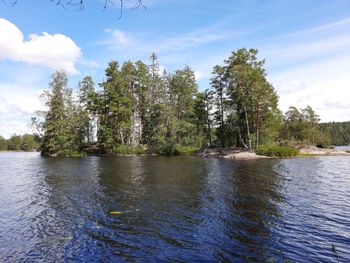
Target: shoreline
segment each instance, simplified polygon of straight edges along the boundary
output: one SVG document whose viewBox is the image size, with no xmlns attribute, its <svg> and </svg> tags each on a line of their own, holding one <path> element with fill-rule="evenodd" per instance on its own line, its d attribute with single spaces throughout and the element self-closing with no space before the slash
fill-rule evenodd
<svg viewBox="0 0 350 263">
<path fill-rule="evenodd" d="M 254 160 L 271 159 L 296 158 L 310 157 L 329 156 L 350 156 L 350 152 L 344 150 L 325 148 L 318 148 L 314 146 L 307 146 L 298 148 L 299 153 L 295 156 L 287 157 L 274 157 L 256 154 L 255 150 L 251 150 L 244 148 L 237 147 L 233 148 L 204 148 L 200 149 L 197 153 L 186 154 L 172 155 L 175 156 L 194 156 L 202 158 L 216 158 L 220 159 L 243 160 Z M 145 157 L 168 156 L 173 156 L 171 155 L 147 154 L 115 154 L 111 155 L 107 154 L 89 153 L 85 153 L 85 155 L 69 156 L 46 155 L 46 157 L 84 157 L 88 156 L 107 157 L 129 157 L 140 156 Z M 35 151 L 14 151 L 2 150 L 1 152 L 23 152 L 27 153 L 32 152 L 41 152 Z"/>
<path fill-rule="evenodd" d="M 350 153 L 345 150 L 341 150 L 328 148 L 318 148 L 314 146 L 307 146 L 309 147 L 305 147 L 299 148 L 299 156 L 303 157 L 312 156 L 350 156 Z"/>
<path fill-rule="evenodd" d="M 268 159 L 272 159 L 273 157 L 266 156 L 262 155 L 258 155 L 254 150 L 250 150 L 243 148 L 235 147 L 237 148 L 203 148 L 195 155 L 204 158 L 215 158 L 224 159 L 245 160 L 253 160 Z"/>
<path fill-rule="evenodd" d="M 203 148 L 195 155 L 204 158 L 216 158 L 223 159 L 246 160 L 250 160 L 273 159 L 295 158 L 308 157 L 331 156 L 350 156 L 350 153 L 344 150 L 340 150 L 327 148 L 319 148 L 312 146 L 304 147 L 298 148 L 299 152 L 296 156 L 286 157 L 273 157 L 262 155 L 258 155 L 254 150 L 250 150 L 243 148 Z"/>
</svg>

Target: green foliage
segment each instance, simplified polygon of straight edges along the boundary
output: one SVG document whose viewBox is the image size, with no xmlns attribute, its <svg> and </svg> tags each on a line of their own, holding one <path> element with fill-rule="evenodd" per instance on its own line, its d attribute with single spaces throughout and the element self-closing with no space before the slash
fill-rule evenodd
<svg viewBox="0 0 350 263">
<path fill-rule="evenodd" d="M 200 149 L 200 148 L 192 146 L 182 146 L 177 144 L 175 147 L 175 150 L 176 154 L 181 155 L 190 155 L 198 153 L 198 152 Z"/>
<path fill-rule="evenodd" d="M 312 106 L 308 106 L 300 110 L 293 106 L 292 105 L 286 113 L 285 113 L 283 125 L 281 129 L 281 139 L 284 140 L 286 145 L 302 146 L 309 145 L 316 145 L 324 148 L 329 147 L 331 142 L 329 137 L 327 133 L 321 130 L 319 124 L 319 117 L 311 107 Z"/>
<path fill-rule="evenodd" d="M 288 157 L 295 156 L 299 153 L 298 149 L 290 147 L 273 145 L 261 145 L 256 151 L 257 154 L 262 155 L 274 157 Z"/>
<path fill-rule="evenodd" d="M 0 136 L 0 150 L 17 151 L 31 151 L 39 149 L 40 139 L 35 135 L 30 134 L 18 135 L 14 134 L 8 139 L 7 140 Z"/>
<path fill-rule="evenodd" d="M 7 148 L 6 143 L 6 139 L 0 135 L 0 151 L 6 150 Z"/>
<path fill-rule="evenodd" d="M 21 142 L 20 149 L 24 151 L 28 151 L 37 150 L 39 149 L 40 139 L 38 136 L 30 134 L 25 134 L 21 136 Z"/>
<path fill-rule="evenodd" d="M 238 146 L 253 147 L 269 155 L 284 156 L 294 155 L 293 150 L 269 146 L 277 141 L 282 145 L 316 144 L 324 147 L 330 144 L 328 133 L 332 130 L 326 127 L 327 132 L 321 132 L 318 124 L 319 118 L 310 106 L 300 110 L 292 106 L 284 117 L 278 107 L 278 97 L 274 88 L 268 81 L 264 66 L 265 61 L 257 58 L 258 50 L 242 48 L 234 51 L 222 66 L 214 66 L 211 88 L 199 93 L 194 71 L 187 66 L 170 74 L 165 71 L 161 74 L 158 59 L 155 53 L 151 54 L 149 66 L 141 61 L 134 62 L 128 61 L 121 64 L 114 60 L 109 62 L 105 72 L 105 80 L 97 85 L 101 88 L 95 92 L 93 79 L 88 75 L 79 83 L 77 95 L 67 86 L 68 80 L 67 75 L 61 71 L 54 72 L 48 90 L 44 94 L 48 109 L 43 118 L 33 118 L 33 122 L 42 136 L 41 150 L 44 155 L 79 155 L 83 151 L 91 153 L 97 152 L 108 155 L 151 154 L 173 155 L 194 153 L 204 146 L 234 147 Z M 13 137 L 11 148 L 18 148 L 18 138 Z M 92 119 L 98 124 L 92 128 Z M 24 148 L 30 148 L 28 141 Z M 97 131 L 97 137 L 93 131 Z M 2 142 L 0 137 L 0 148 Z"/>
<path fill-rule="evenodd" d="M 228 137 L 236 139 L 235 145 L 252 148 L 253 141 L 256 149 L 259 145 L 260 141 L 268 141 L 270 133 L 264 131 L 271 130 L 274 126 L 269 125 L 274 121 L 270 120 L 279 114 L 277 107 L 278 101 L 278 97 L 273 87 L 267 80 L 265 71 L 263 67 L 265 60 L 258 60 L 257 55 L 258 51 L 255 49 L 249 49 L 243 48 L 232 52 L 230 57 L 226 60 L 224 66 L 215 66 L 213 70 L 214 77 L 211 80 L 211 84 L 214 91 L 215 105 L 214 119 L 216 123 L 217 130 L 218 143 L 221 147 L 232 144 L 232 140 L 227 140 Z"/>
<path fill-rule="evenodd" d="M 81 114 L 81 110 L 78 103 L 73 98 L 72 90 L 67 87 L 68 79 L 67 74 L 63 71 L 55 71 L 52 75 L 52 79 L 49 85 L 49 89 L 42 95 L 46 100 L 46 105 L 48 108 L 43 121 L 38 123 L 38 125 L 41 129 L 43 133 L 43 137 L 41 141 L 41 151 L 43 155 L 57 155 L 68 156 L 70 155 L 75 156 L 81 151 L 83 138 L 83 134 L 85 122 L 85 115 Z"/>
<path fill-rule="evenodd" d="M 331 122 L 327 123 L 320 123 L 319 126 L 320 130 L 329 137 L 330 143 L 331 145 L 335 145 L 339 146 L 344 145 L 350 145 L 350 122 Z"/>
<path fill-rule="evenodd" d="M 141 146 L 142 145 L 136 146 L 118 145 L 113 149 L 113 153 L 119 155 L 137 155 L 144 154 L 147 152 L 145 147 Z"/>
<path fill-rule="evenodd" d="M 165 142 L 165 143 L 159 146 L 157 150 L 157 152 L 161 155 L 178 155 L 180 154 L 176 148 L 176 144 L 172 142 Z"/>
</svg>

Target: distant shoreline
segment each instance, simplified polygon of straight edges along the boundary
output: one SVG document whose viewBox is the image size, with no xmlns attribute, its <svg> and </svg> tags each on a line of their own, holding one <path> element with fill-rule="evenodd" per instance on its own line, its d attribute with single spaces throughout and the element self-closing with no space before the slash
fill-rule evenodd
<svg viewBox="0 0 350 263">
<path fill-rule="evenodd" d="M 203 158 L 216 158 L 220 159 L 243 160 L 257 160 L 278 158 L 279 159 L 295 157 L 307 157 L 330 156 L 350 156 L 350 151 L 346 150 L 339 149 L 323 148 L 318 148 L 314 146 L 309 146 L 298 148 L 299 152 L 296 156 L 286 157 L 274 157 L 256 154 L 255 150 L 251 150 L 244 148 L 237 147 L 233 148 L 204 148 L 200 149 L 197 153 L 185 154 L 174 155 L 144 154 L 117 154 L 113 155 L 103 154 L 99 154 L 95 153 L 78 156 L 63 156 L 47 155 L 47 157 L 84 157 L 88 156 L 105 157 L 130 157 L 139 156 L 144 157 L 167 156 L 195 156 Z M 0 150 L 0 152 L 18 152 L 29 153 L 31 152 L 40 154 L 40 152 L 36 150 L 27 151 L 19 150 Z"/>
</svg>

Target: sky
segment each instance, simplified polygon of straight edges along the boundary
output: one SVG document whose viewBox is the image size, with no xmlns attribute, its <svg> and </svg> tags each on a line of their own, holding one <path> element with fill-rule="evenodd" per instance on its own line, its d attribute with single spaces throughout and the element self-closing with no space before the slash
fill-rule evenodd
<svg viewBox="0 0 350 263">
<path fill-rule="evenodd" d="M 22 134 L 31 131 L 29 126 L 30 118 L 36 111 L 45 109 L 40 95 L 48 86 L 52 72 L 56 69 L 64 69 L 69 75 L 69 87 L 76 88 L 78 81 L 87 75 L 91 75 L 96 83 L 103 81 L 105 68 L 110 60 L 116 60 L 121 63 L 127 60 L 149 62 L 149 55 L 155 51 L 162 67 L 171 72 L 189 65 L 195 72 L 200 91 L 210 87 L 211 72 L 214 65 L 221 64 L 233 51 L 243 47 L 259 49 L 259 59 L 264 59 L 268 80 L 272 83 L 280 98 L 279 106 L 284 113 L 291 105 L 301 108 L 310 105 L 320 116 L 322 122 L 331 121 L 350 121 L 350 0 L 344 0 L 224 0 L 142 0 L 145 7 L 133 8 L 136 0 L 125 0 L 121 19 L 118 1 L 104 9 L 104 0 L 87 0 L 83 10 L 78 10 L 78 6 L 62 7 L 49 0 L 33 1 L 18 0 L 16 5 L 12 5 L 10 0 L 2 0 L 0 4 L 0 135 L 8 138 L 13 134 Z"/>
</svg>

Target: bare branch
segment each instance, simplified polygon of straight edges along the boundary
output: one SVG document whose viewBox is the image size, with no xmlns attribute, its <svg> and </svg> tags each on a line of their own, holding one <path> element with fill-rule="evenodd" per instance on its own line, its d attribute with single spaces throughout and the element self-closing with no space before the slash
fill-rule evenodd
<svg viewBox="0 0 350 263">
<path fill-rule="evenodd" d="M 49 2 L 54 3 L 58 6 L 60 6 L 65 9 L 69 6 L 78 6 L 77 12 L 82 10 L 86 8 L 85 7 L 86 0 L 49 0 Z M 122 19 L 121 18 L 123 14 L 123 9 L 125 8 L 125 4 L 124 1 L 126 0 L 106 0 L 104 1 L 103 12 L 107 9 L 109 5 L 114 6 L 115 6 L 115 3 L 119 1 L 120 14 L 119 15 L 118 19 Z M 131 8 L 133 9 L 137 9 L 141 7 L 146 10 L 146 6 L 143 4 L 143 0 L 135 0 L 135 5 Z M 19 0 L 0 0 L 0 1 L 4 3 L 9 2 L 14 6 L 18 4 Z"/>
</svg>

